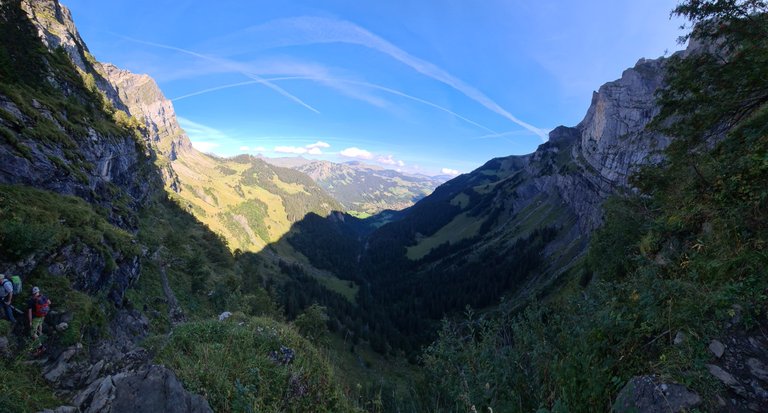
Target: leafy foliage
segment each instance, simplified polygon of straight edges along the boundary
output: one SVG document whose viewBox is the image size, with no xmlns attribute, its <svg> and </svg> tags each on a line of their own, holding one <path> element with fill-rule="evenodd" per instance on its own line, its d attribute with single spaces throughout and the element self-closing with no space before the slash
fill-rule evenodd
<svg viewBox="0 0 768 413">
<path fill-rule="evenodd" d="M 235 315 L 225 322 L 205 321 L 186 324 L 177 328 L 167 340 L 153 343 L 158 349 L 158 359 L 174 369 L 190 390 L 205 395 L 213 409 L 219 412 L 249 412 L 272 411 L 297 412 L 313 411 L 318 412 L 351 412 L 355 409 L 347 403 L 340 389 L 334 385 L 333 373 L 331 368 L 311 343 L 302 338 L 291 328 L 266 318 L 253 318 Z M 282 348 L 289 348 L 293 353 L 285 352 Z"/>
<path fill-rule="evenodd" d="M 768 101 L 768 12 L 768 2 L 757 0 L 698 0 L 682 2 L 672 13 L 688 18 L 695 25 L 692 31 L 681 39 L 692 41 L 699 45 L 687 56 L 676 55 L 670 59 L 667 80 L 667 87 L 660 92 L 659 99 L 662 108 L 661 115 L 655 120 L 656 126 L 678 139 L 669 156 L 685 156 L 685 150 L 695 149 L 696 143 L 704 141 L 714 133 L 719 133 L 731 127 Z"/>
</svg>

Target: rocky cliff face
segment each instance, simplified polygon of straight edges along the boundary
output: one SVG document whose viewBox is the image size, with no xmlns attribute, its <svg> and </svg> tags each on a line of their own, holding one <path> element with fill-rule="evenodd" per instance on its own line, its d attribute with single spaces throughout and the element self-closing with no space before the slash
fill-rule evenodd
<svg viewBox="0 0 768 413">
<path fill-rule="evenodd" d="M 172 161 L 176 159 L 180 152 L 192 151 L 192 147 L 188 137 L 178 124 L 172 104 L 162 93 L 154 80 L 146 74 L 135 74 L 129 71 L 121 69 L 109 63 L 105 64 L 97 63 L 96 68 L 116 91 L 119 103 L 125 105 L 131 115 L 140 119 L 147 129 L 154 146 L 161 156 L 165 157 Z"/>
<path fill-rule="evenodd" d="M 615 186 L 627 186 L 627 179 L 638 166 L 660 160 L 659 150 L 667 146 L 669 142 L 668 138 L 645 130 L 646 125 L 657 115 L 659 110 L 655 102 L 655 92 L 663 85 L 664 71 L 664 59 L 649 60 L 641 59 L 634 67 L 625 71 L 620 79 L 604 84 L 593 96 L 591 105 L 584 119 L 577 127 L 581 134 L 580 145 L 577 150 L 586 163 L 598 173 L 600 177 Z"/>
<path fill-rule="evenodd" d="M 188 137 L 178 124 L 172 104 L 162 93 L 154 80 L 146 74 L 139 75 L 119 68 L 111 64 L 104 64 L 96 62 L 95 66 L 97 70 L 106 80 L 108 87 L 102 90 L 108 95 L 110 89 L 115 91 L 114 102 L 125 107 L 127 112 L 138 119 L 147 131 L 147 136 L 154 151 L 159 160 L 157 164 L 160 169 L 166 186 L 176 193 L 181 192 L 181 185 L 179 177 L 173 166 L 173 162 L 183 155 L 199 156 L 193 148 Z"/>
<path fill-rule="evenodd" d="M 662 158 L 661 152 L 670 142 L 669 138 L 658 133 L 646 130 L 647 126 L 658 113 L 659 109 L 655 102 L 655 93 L 663 84 L 665 59 L 661 58 L 656 60 L 642 59 L 632 68 L 626 70 L 618 80 L 604 84 L 593 95 L 591 104 L 584 119 L 574 128 L 558 127 L 550 133 L 550 143 L 571 142 L 570 153 L 562 170 L 546 179 L 538 181 L 538 187 L 543 190 L 556 190 L 579 219 L 580 230 L 588 232 L 597 227 L 602 221 L 601 204 L 606 197 L 621 189 L 630 189 L 628 179 L 641 166 L 660 162 Z M 533 155 L 533 159 L 545 157 L 544 153 L 552 149 L 543 144 Z"/>
<path fill-rule="evenodd" d="M 19 3 L 37 30 L 38 36 L 45 46 L 52 50 L 62 48 L 76 67 L 85 74 L 89 74 L 93 77 L 98 88 L 110 99 L 117 109 L 125 110 L 125 106 L 121 104 L 117 93 L 109 82 L 98 74 L 94 69 L 95 59 L 90 53 L 85 43 L 82 39 L 72 19 L 70 11 L 57 0 L 23 0 Z"/>
<path fill-rule="evenodd" d="M 94 79 L 95 86 L 101 91 L 115 108 L 123 111 L 139 120 L 146 130 L 145 136 L 157 156 L 165 160 L 174 161 L 180 152 L 193 150 L 190 141 L 178 124 L 172 104 L 164 96 L 152 78 L 146 75 L 139 75 L 118 68 L 111 64 L 103 64 L 95 60 L 79 34 L 68 9 L 56 0 L 44 0 L 40 1 L 24 0 L 20 4 L 35 27 L 42 42 L 51 50 L 62 48 L 75 66 L 81 73 Z M 171 166 L 167 165 L 163 170 L 164 179 L 171 188 L 179 190 L 178 178 Z"/>
</svg>

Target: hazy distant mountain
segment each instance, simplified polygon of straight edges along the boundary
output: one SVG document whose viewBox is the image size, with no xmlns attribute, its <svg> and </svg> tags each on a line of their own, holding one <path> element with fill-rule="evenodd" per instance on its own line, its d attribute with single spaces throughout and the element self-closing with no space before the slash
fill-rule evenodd
<svg viewBox="0 0 768 413">
<path fill-rule="evenodd" d="M 350 212 L 359 215 L 372 215 L 387 209 L 401 210 L 410 206 L 427 195 L 433 192 L 435 188 L 447 180 L 440 177 L 431 177 L 424 175 L 411 175 L 355 161 L 343 163 L 335 163 L 327 161 L 314 161 L 304 164 L 297 162 L 296 158 L 278 158 L 280 163 L 293 163 L 298 165 L 293 168 L 310 176 L 315 182 L 343 205 Z"/>
<path fill-rule="evenodd" d="M 257 155 L 256 157 L 272 165 L 281 167 L 290 168 L 294 168 L 302 166 L 313 162 L 313 161 L 300 156 L 290 157 L 280 157 L 274 158 L 266 157 L 262 155 Z"/>
</svg>

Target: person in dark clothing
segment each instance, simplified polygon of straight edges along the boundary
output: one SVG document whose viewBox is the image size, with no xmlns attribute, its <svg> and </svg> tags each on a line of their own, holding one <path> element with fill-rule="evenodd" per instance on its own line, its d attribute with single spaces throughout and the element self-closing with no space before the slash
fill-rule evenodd
<svg viewBox="0 0 768 413">
<path fill-rule="evenodd" d="M 12 281 L 8 278 L 6 278 L 4 274 L 0 274 L 0 306 L 2 306 L 2 310 L 10 322 L 17 323 L 13 315 L 12 301 L 13 297 L 13 290 L 14 290 Z"/>
</svg>

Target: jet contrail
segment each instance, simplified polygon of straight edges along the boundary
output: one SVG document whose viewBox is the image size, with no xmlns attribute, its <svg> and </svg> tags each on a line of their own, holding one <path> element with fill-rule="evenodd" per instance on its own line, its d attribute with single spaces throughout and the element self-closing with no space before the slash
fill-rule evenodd
<svg viewBox="0 0 768 413">
<path fill-rule="evenodd" d="M 480 139 L 499 138 L 516 135 L 529 135 L 531 131 L 525 130 L 516 130 L 514 131 L 510 131 L 498 133 L 493 133 L 475 137 L 470 139 L 476 140 Z"/>
<path fill-rule="evenodd" d="M 346 43 L 360 45 L 383 53 L 425 75 L 449 86 L 490 110 L 502 116 L 537 135 L 545 142 L 548 138 L 546 131 L 521 120 L 510 113 L 483 93 L 437 66 L 431 63 L 411 55 L 388 41 L 351 22 L 327 18 L 315 17 L 299 17 L 274 20 L 262 25 L 252 27 L 247 31 L 262 34 L 261 38 L 269 39 L 266 43 L 267 48 L 302 44 L 323 43 Z M 275 36 L 273 32 L 280 32 L 283 36 Z"/>
<path fill-rule="evenodd" d="M 484 130 L 489 132 L 494 135 L 499 135 L 499 133 L 489 128 L 435 103 L 405 93 L 400 91 L 379 85 L 367 82 L 343 79 L 323 77 L 303 76 L 288 76 L 284 77 L 278 77 L 234 83 L 205 89 L 187 94 L 171 99 L 173 101 L 184 99 L 216 91 L 225 89 L 266 82 L 282 81 L 289 80 L 309 80 L 331 82 L 339 82 L 359 85 L 379 90 L 402 97 L 424 104 L 447 113 L 457 118 Z"/>
<path fill-rule="evenodd" d="M 114 33 L 119 37 L 133 42 L 180 52 L 226 66 L 252 79 L 255 83 L 262 84 L 271 89 L 306 108 L 318 114 L 321 112 L 303 101 L 299 98 L 276 85 L 264 80 L 259 76 L 243 68 L 243 65 L 229 60 L 201 54 L 193 51 L 173 46 L 140 40 L 121 35 Z"/>
</svg>

